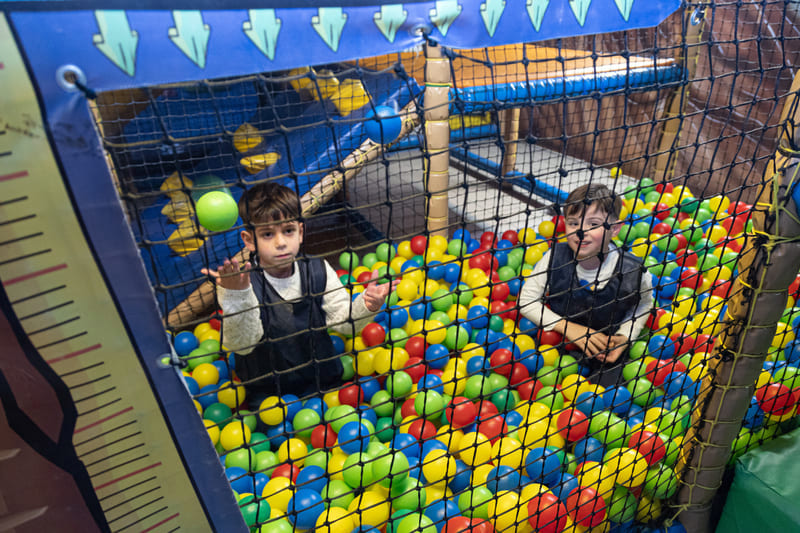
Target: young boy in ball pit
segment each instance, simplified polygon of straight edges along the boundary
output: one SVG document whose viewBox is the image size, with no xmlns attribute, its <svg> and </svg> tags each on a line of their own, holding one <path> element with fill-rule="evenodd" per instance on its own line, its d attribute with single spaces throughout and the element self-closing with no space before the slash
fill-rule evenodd
<svg viewBox="0 0 800 533">
<path fill-rule="evenodd" d="M 578 347 L 582 366 L 588 367 L 590 380 L 604 386 L 619 384 L 628 346 L 638 337 L 648 318 L 652 303 L 652 287 L 651 278 L 640 259 L 617 248 L 611 241 L 620 231 L 621 200 L 602 184 L 588 184 L 577 188 L 569 194 L 565 204 L 566 242 L 557 242 L 535 266 L 532 274 L 525 282 L 520 292 L 519 303 L 521 313 L 541 328 L 558 332 L 568 341 Z"/>
<path fill-rule="evenodd" d="M 266 396 L 292 394 L 304 395 L 340 385 L 343 367 L 327 332 L 328 328 L 351 335 L 361 330 L 380 309 L 393 287 L 390 283 L 378 284 L 374 273 L 363 291 L 353 300 L 325 259 L 298 257 L 304 234 L 304 225 L 300 220 L 300 202 L 296 193 L 287 187 L 274 183 L 263 183 L 250 188 L 239 200 L 239 214 L 245 224 L 240 236 L 251 257 L 242 267 L 236 259 L 226 261 L 215 270 L 203 269 L 203 273 L 212 277 L 216 283 L 218 299 L 224 314 L 222 329 L 224 346 L 235 353 L 236 374 L 245 384 L 249 406 L 256 408 Z"/>
</svg>

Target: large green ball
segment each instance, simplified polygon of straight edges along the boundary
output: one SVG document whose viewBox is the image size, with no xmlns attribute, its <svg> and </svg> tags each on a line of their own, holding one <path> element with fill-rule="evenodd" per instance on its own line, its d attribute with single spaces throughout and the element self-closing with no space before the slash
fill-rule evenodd
<svg viewBox="0 0 800 533">
<path fill-rule="evenodd" d="M 210 231 L 215 232 L 228 230 L 235 224 L 238 218 L 238 207 L 237 203 L 232 196 L 221 191 L 212 191 L 203 195 L 197 202 L 195 207 L 198 221 L 201 225 Z"/>
</svg>

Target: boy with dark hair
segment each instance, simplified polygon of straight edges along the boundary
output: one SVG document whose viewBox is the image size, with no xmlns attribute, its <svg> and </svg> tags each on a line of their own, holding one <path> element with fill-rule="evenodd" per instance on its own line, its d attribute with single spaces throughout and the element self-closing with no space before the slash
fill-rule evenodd
<svg viewBox="0 0 800 533">
<path fill-rule="evenodd" d="M 236 373 L 245 385 L 250 405 L 257 405 L 268 395 L 306 394 L 332 388 L 341 383 L 343 367 L 327 332 L 328 328 L 347 334 L 360 331 L 380 309 L 392 288 L 392 283 L 377 284 L 374 274 L 364 291 L 353 300 L 328 262 L 319 258 L 298 258 L 305 228 L 300 219 L 300 202 L 293 190 L 275 183 L 263 183 L 250 188 L 239 201 L 239 213 L 245 225 L 240 237 L 251 254 L 243 269 L 236 260 L 227 260 L 215 270 L 203 269 L 203 273 L 213 277 L 217 285 L 218 300 L 224 312 L 223 337 L 225 347 L 236 354 Z"/>
<path fill-rule="evenodd" d="M 556 331 L 578 347 L 583 356 L 582 365 L 589 367 L 590 379 L 604 386 L 616 385 L 620 379 L 625 354 L 630 343 L 638 337 L 647 320 L 652 303 L 652 282 L 640 259 L 617 248 L 611 241 L 620 231 L 621 200 L 603 185 L 589 184 L 576 188 L 568 197 L 565 204 L 566 242 L 556 243 L 535 266 L 533 273 L 521 289 L 519 303 L 522 314 L 542 328 Z"/>
</svg>

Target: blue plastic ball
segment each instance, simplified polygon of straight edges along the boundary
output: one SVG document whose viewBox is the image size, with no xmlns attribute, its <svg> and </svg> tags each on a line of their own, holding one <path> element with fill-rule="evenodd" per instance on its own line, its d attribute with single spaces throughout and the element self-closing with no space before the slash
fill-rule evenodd
<svg viewBox="0 0 800 533">
<path fill-rule="evenodd" d="M 601 462 L 605 453 L 604 445 L 597 439 L 590 437 L 586 437 L 576 442 L 573 449 L 573 452 L 578 462 L 590 461 Z"/>
<path fill-rule="evenodd" d="M 211 363 L 217 368 L 219 374 L 219 378 L 218 382 L 229 381 L 230 379 L 230 371 L 231 369 L 225 360 L 217 360 Z"/>
<path fill-rule="evenodd" d="M 420 445 L 417 440 L 413 435 L 406 433 L 398 433 L 391 439 L 391 447 L 395 450 L 403 452 L 410 461 L 412 457 L 420 458 Z"/>
<path fill-rule="evenodd" d="M 483 329 L 487 327 L 489 322 L 489 311 L 487 307 L 480 305 L 476 305 L 469 308 L 467 314 L 467 320 L 473 329 Z"/>
<path fill-rule="evenodd" d="M 387 106 L 377 106 L 365 116 L 364 128 L 367 137 L 374 142 L 381 144 L 389 144 L 397 139 L 402 129 L 402 119 L 394 108 Z"/>
<path fill-rule="evenodd" d="M 519 359 L 519 362 L 523 364 L 531 376 L 534 376 L 544 365 L 545 361 L 541 354 L 535 349 L 531 349 L 524 352 Z"/>
<path fill-rule="evenodd" d="M 187 355 L 199 346 L 199 341 L 193 333 L 188 331 L 183 331 L 176 335 L 173 341 L 173 344 L 176 354 L 182 357 Z"/>
<path fill-rule="evenodd" d="M 552 487 L 552 491 L 562 502 L 566 502 L 567 498 L 572 491 L 578 487 L 578 481 L 575 475 L 564 472 L 556 479 L 551 487 Z"/>
<path fill-rule="evenodd" d="M 365 425 L 358 421 L 351 421 L 343 425 L 338 433 L 338 439 L 339 445 L 343 451 L 349 455 L 352 454 L 366 451 L 370 440 L 370 431 Z"/>
<path fill-rule="evenodd" d="M 449 360 L 449 349 L 445 346 L 441 344 L 433 344 L 428 346 L 424 353 L 424 360 L 431 368 L 438 369 L 443 369 Z"/>
<path fill-rule="evenodd" d="M 299 529 L 310 529 L 314 527 L 317 519 L 323 512 L 325 508 L 322 497 L 319 492 L 309 489 L 299 489 L 289 501 L 287 509 L 287 517 L 294 526 Z"/>
<path fill-rule="evenodd" d="M 316 465 L 302 467 L 298 474 L 295 482 L 295 486 L 300 489 L 310 489 L 321 493 L 327 484 L 326 471 L 322 468 Z"/>
<path fill-rule="evenodd" d="M 200 389 L 200 388 L 196 380 L 190 376 L 182 376 L 186 384 L 190 394 L 193 396 L 197 395 Z"/>
<path fill-rule="evenodd" d="M 555 451 L 544 447 L 537 447 L 531 449 L 528 453 L 525 460 L 525 469 L 528 475 L 534 482 L 541 483 L 551 486 L 554 481 L 557 481 L 561 472 L 561 459 Z"/>
<path fill-rule="evenodd" d="M 606 406 L 614 413 L 620 416 L 625 416 L 629 411 L 633 405 L 632 395 L 628 389 L 620 386 L 607 388 L 603 395 L 603 399 Z"/>
<path fill-rule="evenodd" d="M 516 490 L 520 487 L 521 479 L 521 474 L 515 469 L 509 466 L 501 465 L 491 469 L 487 477 L 487 488 L 495 494 L 500 491 L 512 491 Z"/>
<path fill-rule="evenodd" d="M 199 390 L 195 399 L 200 403 L 204 410 L 210 405 L 218 402 L 217 392 L 219 389 L 219 384 L 210 384 L 203 387 Z"/>
<path fill-rule="evenodd" d="M 255 490 L 254 477 L 248 473 L 245 469 L 238 467 L 230 467 L 225 469 L 225 473 L 231 485 L 232 489 L 238 493 L 254 493 Z"/>
</svg>

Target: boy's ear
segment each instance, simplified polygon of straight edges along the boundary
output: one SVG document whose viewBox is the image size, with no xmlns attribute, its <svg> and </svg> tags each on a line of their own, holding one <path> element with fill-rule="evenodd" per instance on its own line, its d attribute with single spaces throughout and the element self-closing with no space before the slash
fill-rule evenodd
<svg viewBox="0 0 800 533">
<path fill-rule="evenodd" d="M 254 237 L 254 231 L 245 229 L 241 231 L 240 236 L 246 248 L 252 253 L 256 253 L 256 247 Z"/>
<path fill-rule="evenodd" d="M 613 238 L 617 237 L 621 230 L 623 222 L 619 220 L 616 221 L 611 223 L 610 232 L 611 230 L 611 237 Z"/>
<path fill-rule="evenodd" d="M 304 223 L 300 222 L 298 228 L 300 244 L 301 243 L 303 242 L 304 232 Z"/>
</svg>

